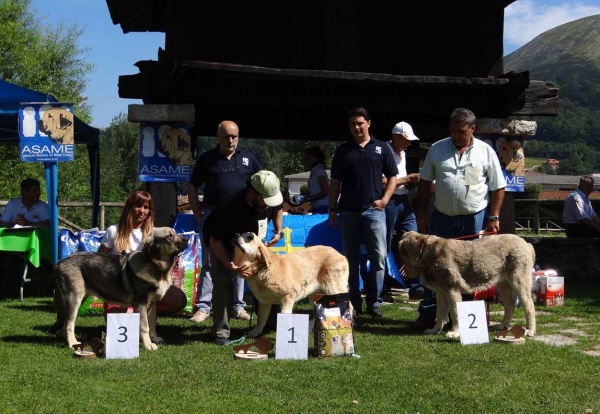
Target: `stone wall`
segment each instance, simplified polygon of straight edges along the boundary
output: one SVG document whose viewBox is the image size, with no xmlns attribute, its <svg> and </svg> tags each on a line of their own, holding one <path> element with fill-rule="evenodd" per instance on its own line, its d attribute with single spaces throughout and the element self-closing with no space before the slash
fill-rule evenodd
<svg viewBox="0 0 600 414">
<path fill-rule="evenodd" d="M 581 280 L 600 279 L 600 238 L 592 239 L 586 239 L 559 237 L 522 237 L 528 242 L 533 244 L 536 254 L 536 259 L 537 263 L 541 269 L 551 269 L 556 270 L 558 274 L 567 278 Z"/>
</svg>

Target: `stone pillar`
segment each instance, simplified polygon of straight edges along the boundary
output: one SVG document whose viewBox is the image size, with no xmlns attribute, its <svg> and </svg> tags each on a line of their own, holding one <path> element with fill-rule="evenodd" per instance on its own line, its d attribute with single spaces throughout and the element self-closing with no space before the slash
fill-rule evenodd
<svg viewBox="0 0 600 414">
<path fill-rule="evenodd" d="M 133 104 L 128 106 L 128 122 L 181 122 L 189 125 L 193 125 L 195 118 L 194 106 L 191 104 Z M 156 227 L 168 226 L 177 213 L 177 182 L 162 183 L 150 182 L 146 184 L 146 189 L 151 195 L 154 201 L 155 214 L 154 223 Z"/>
<path fill-rule="evenodd" d="M 525 139 L 535 135 L 537 128 L 537 123 L 533 121 L 485 118 L 478 120 L 476 125 L 475 136 L 491 144 L 499 155 L 499 158 L 507 174 L 508 187 L 524 186 L 525 181 L 524 176 L 524 157 L 523 148 Z M 500 233 L 516 234 L 514 199 L 512 191 L 506 191 L 500 215 Z"/>
</svg>

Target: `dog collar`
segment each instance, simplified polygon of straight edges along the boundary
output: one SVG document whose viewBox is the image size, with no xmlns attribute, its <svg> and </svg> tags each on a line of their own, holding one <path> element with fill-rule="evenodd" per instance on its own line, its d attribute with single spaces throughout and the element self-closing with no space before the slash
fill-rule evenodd
<svg viewBox="0 0 600 414">
<path fill-rule="evenodd" d="M 421 260 L 424 250 L 427 244 L 427 242 L 429 238 L 429 235 L 425 240 L 420 250 L 419 255 L 419 261 Z"/>
</svg>

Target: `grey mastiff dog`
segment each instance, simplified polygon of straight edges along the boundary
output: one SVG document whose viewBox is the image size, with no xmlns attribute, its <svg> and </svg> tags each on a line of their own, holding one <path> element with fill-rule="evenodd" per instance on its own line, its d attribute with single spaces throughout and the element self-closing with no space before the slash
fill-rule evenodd
<svg viewBox="0 0 600 414">
<path fill-rule="evenodd" d="M 156 302 L 162 298 L 171 284 L 171 274 L 175 256 L 184 251 L 188 245 L 188 238 L 177 234 L 172 228 L 166 227 L 153 228 L 143 245 L 141 251 L 119 256 L 100 253 L 80 252 L 69 256 L 58 263 L 53 271 L 56 289 L 57 319 L 53 329 L 57 336 L 65 337 L 70 348 L 77 343 L 74 332 L 75 322 L 79 307 L 87 297 L 91 295 L 99 297 L 108 302 L 133 307 L 140 315 L 140 339 L 145 349 L 156 350 L 162 339 L 156 336 Z"/>
</svg>

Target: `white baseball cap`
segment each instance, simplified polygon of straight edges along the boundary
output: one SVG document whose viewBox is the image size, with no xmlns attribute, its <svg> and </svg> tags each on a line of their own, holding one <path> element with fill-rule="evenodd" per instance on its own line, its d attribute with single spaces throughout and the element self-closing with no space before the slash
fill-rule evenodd
<svg viewBox="0 0 600 414">
<path fill-rule="evenodd" d="M 413 129 L 409 123 L 405 122 L 400 122 L 396 124 L 392 130 L 392 134 L 403 135 L 410 141 L 419 140 L 419 138 L 414 134 Z"/>
<path fill-rule="evenodd" d="M 275 207 L 281 205 L 283 202 L 283 197 L 280 191 L 280 182 L 277 176 L 272 172 L 266 170 L 262 170 L 252 175 L 250 182 L 252 186 L 263 198 L 266 205 L 270 207 Z"/>
</svg>

